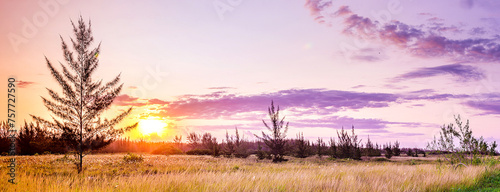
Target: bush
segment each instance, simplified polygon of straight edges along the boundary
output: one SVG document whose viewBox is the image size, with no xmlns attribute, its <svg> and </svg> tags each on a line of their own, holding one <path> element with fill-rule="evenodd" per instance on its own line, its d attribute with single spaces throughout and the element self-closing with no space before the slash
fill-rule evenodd
<svg viewBox="0 0 500 192">
<path fill-rule="evenodd" d="M 123 161 L 126 163 L 131 163 L 142 162 L 144 161 L 144 157 L 142 155 L 138 155 L 133 153 L 129 153 L 123 157 Z"/>
</svg>

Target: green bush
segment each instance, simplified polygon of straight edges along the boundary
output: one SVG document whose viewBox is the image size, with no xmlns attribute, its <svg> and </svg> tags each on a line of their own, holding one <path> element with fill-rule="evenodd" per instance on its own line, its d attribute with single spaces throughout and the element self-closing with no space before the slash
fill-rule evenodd
<svg viewBox="0 0 500 192">
<path fill-rule="evenodd" d="M 138 155 L 133 153 L 129 153 L 123 157 L 123 161 L 126 163 L 131 163 L 142 162 L 144 161 L 144 157 L 142 155 Z"/>
</svg>

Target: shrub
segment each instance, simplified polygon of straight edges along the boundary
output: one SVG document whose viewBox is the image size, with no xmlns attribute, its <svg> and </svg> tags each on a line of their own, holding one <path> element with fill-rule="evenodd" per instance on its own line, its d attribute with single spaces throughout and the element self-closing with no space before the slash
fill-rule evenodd
<svg viewBox="0 0 500 192">
<path fill-rule="evenodd" d="M 144 161 L 144 157 L 142 155 L 138 155 L 133 153 L 129 153 L 123 157 L 123 161 L 126 163 L 131 163 L 142 162 Z"/>
<path fill-rule="evenodd" d="M 261 160 L 265 159 L 266 158 L 266 154 L 265 151 L 262 150 L 262 147 L 260 141 L 258 143 L 258 147 L 257 154 L 256 154 L 258 159 Z"/>
</svg>

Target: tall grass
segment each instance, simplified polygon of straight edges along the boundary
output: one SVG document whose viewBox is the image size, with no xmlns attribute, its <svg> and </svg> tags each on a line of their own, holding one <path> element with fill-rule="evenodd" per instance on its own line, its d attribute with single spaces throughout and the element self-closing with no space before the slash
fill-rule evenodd
<svg viewBox="0 0 500 192">
<path fill-rule="evenodd" d="M 455 185 L 470 186 L 489 168 L 484 166 L 472 166 L 455 169 L 436 164 L 423 164 L 413 165 L 403 162 L 367 162 L 319 160 L 315 158 L 305 159 L 291 159 L 288 163 L 275 164 L 268 161 L 257 161 L 254 156 L 247 159 L 238 159 L 216 158 L 200 156 L 175 156 L 145 155 L 143 162 L 132 163 L 123 161 L 124 154 L 115 154 L 111 155 L 89 155 L 85 162 L 83 175 L 77 175 L 72 163 L 65 160 L 62 155 L 27 156 L 17 157 L 18 167 L 16 178 L 18 184 L 14 185 L 7 183 L 8 177 L 6 168 L 8 157 L 0 157 L 2 163 L 0 169 L 0 191 L 429 191 L 449 189 Z"/>
</svg>

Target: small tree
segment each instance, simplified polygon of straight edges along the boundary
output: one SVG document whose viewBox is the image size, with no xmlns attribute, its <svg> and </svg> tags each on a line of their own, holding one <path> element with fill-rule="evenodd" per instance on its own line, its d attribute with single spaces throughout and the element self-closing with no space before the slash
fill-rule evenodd
<svg viewBox="0 0 500 192">
<path fill-rule="evenodd" d="M 271 150 L 270 152 L 273 158 L 273 162 L 278 162 L 285 161 L 284 157 L 287 140 L 285 139 L 288 128 L 289 123 L 284 123 L 284 117 L 280 119 L 279 114 L 279 105 L 275 111 L 274 102 L 272 100 L 271 105 L 268 109 L 268 113 L 271 121 L 271 127 L 263 120 L 262 120 L 265 126 L 272 134 L 267 134 L 262 131 L 262 137 L 255 135 L 258 138 L 264 142 L 267 147 Z"/>
<path fill-rule="evenodd" d="M 393 150 L 390 143 L 386 145 L 384 145 L 385 154 L 384 154 L 387 159 L 390 159 L 393 155 Z"/>
<path fill-rule="evenodd" d="M 337 158 L 337 148 L 336 143 L 334 138 L 330 138 L 329 145 L 330 143 L 329 150 L 329 154 L 331 158 Z"/>
<path fill-rule="evenodd" d="M 197 149 L 199 147 L 201 138 L 200 137 L 197 133 L 193 132 L 192 132 L 188 134 L 187 139 L 189 145 L 191 149 Z"/>
<path fill-rule="evenodd" d="M 216 138 L 211 135 L 210 133 L 205 133 L 204 135 L 203 133 L 202 140 L 201 138 L 203 148 L 211 151 L 211 155 L 215 156 L 213 157 L 218 157 L 220 154 L 220 147 L 218 143 Z"/>
<path fill-rule="evenodd" d="M 326 152 L 325 147 L 326 149 L 326 145 L 322 139 L 318 137 L 317 144 L 317 154 L 320 159 L 323 155 L 325 155 Z"/>
<path fill-rule="evenodd" d="M 406 156 L 413 157 L 414 155 L 413 150 L 412 149 L 408 149 L 406 153 L 408 155 Z"/>
<path fill-rule="evenodd" d="M 9 137 L 10 136 L 9 132 L 9 128 L 10 129 L 8 124 L 7 121 L 3 121 L 1 122 L 0 123 L 0 153 L 6 154 L 6 153 L 8 154 L 10 147 L 11 143 L 10 143 L 11 141 Z"/>
<path fill-rule="evenodd" d="M 234 139 L 235 151 L 235 157 L 240 158 L 246 158 L 250 155 L 248 152 L 248 146 L 247 142 L 242 135 L 242 137 L 241 138 L 237 128 L 236 126 L 235 128 L 235 135 Z"/>
<path fill-rule="evenodd" d="M 90 47 L 93 41 L 93 37 L 91 32 L 89 20 L 89 26 L 88 28 L 81 16 L 76 26 L 72 21 L 73 29 L 76 39 L 70 38 L 77 57 L 75 60 L 73 53 L 62 39 L 62 48 L 66 65 L 61 64 L 62 73 L 58 72 L 46 57 L 47 65 L 52 75 L 57 81 L 62 88 L 63 96 L 52 90 L 48 89 L 49 94 L 53 101 L 42 98 L 46 108 L 59 119 L 53 118 L 52 122 L 37 116 L 31 115 L 35 121 L 45 128 L 51 129 L 62 137 L 65 142 L 66 146 L 75 151 L 75 163 L 78 173 L 81 173 L 83 169 L 83 157 L 91 151 L 105 147 L 125 132 L 136 127 L 137 123 L 115 130 L 115 126 L 131 112 L 132 107 L 110 120 L 101 118 L 102 113 L 110 107 L 114 99 L 118 96 L 124 84 L 119 85 L 120 74 L 111 81 L 103 85 L 102 81 L 96 81 L 91 77 L 99 65 L 97 56 L 99 55 L 100 45 L 92 49 Z"/>
<path fill-rule="evenodd" d="M 354 126 L 352 126 L 352 135 L 349 135 L 347 131 L 345 131 L 342 126 L 342 128 L 340 132 L 337 131 L 338 141 L 337 149 L 338 157 L 341 158 L 349 158 L 357 160 L 361 160 L 361 156 L 360 141 L 359 142 L 357 136 L 354 131 Z"/>
<path fill-rule="evenodd" d="M 309 156 L 309 151 L 310 145 L 309 141 L 305 140 L 303 134 L 304 133 L 299 133 L 298 132 L 297 137 L 294 142 L 296 149 L 296 153 L 295 157 L 301 158 L 305 158 Z"/>
<path fill-rule="evenodd" d="M 227 129 L 226 131 L 226 141 L 224 147 L 224 156 L 228 158 L 232 157 L 236 150 L 235 151 L 234 141 L 233 137 L 228 135 Z"/>
<path fill-rule="evenodd" d="M 182 143 L 182 135 L 176 135 L 173 140 L 175 145 L 176 145 L 177 148 L 180 148 Z"/>
<path fill-rule="evenodd" d="M 396 139 L 396 141 L 392 149 L 394 156 L 400 156 L 401 151 L 400 148 L 400 144 Z"/>
<path fill-rule="evenodd" d="M 490 146 L 489 152 L 490 153 L 488 154 L 493 156 L 497 154 L 496 151 L 496 147 L 498 146 L 495 140 Z"/>
<path fill-rule="evenodd" d="M 381 155 L 380 150 L 378 148 L 378 144 L 375 145 L 377 146 L 374 146 L 370 139 L 369 135 L 368 138 L 364 148 L 364 151 L 365 155 L 370 157 L 379 156 Z"/>
<path fill-rule="evenodd" d="M 442 125 L 439 139 L 434 136 L 434 140 L 428 144 L 427 148 L 433 152 L 445 153 L 444 158 L 453 165 L 454 164 L 472 164 L 477 159 L 484 153 L 485 154 L 489 151 L 488 146 L 482 137 L 478 139 L 474 138 L 471 131 L 468 119 L 464 125 L 459 115 L 454 117 L 455 119 L 455 124 L 451 123 L 447 126 Z M 455 141 L 458 140 L 459 146 L 455 146 Z"/>
</svg>

